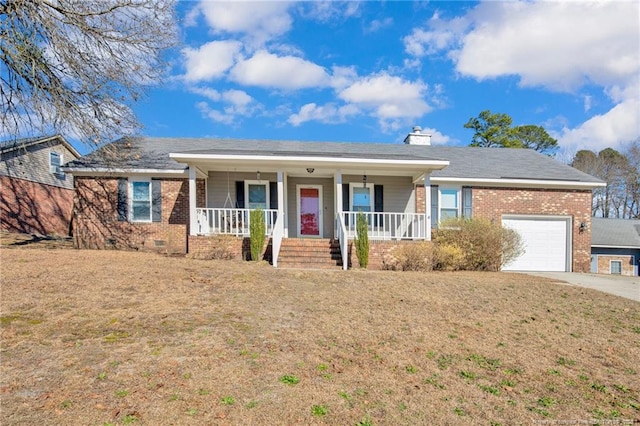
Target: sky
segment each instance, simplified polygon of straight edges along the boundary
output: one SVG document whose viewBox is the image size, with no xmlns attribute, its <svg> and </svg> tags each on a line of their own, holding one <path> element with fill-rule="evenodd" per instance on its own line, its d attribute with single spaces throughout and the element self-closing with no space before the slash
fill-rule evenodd
<svg viewBox="0 0 640 426">
<path fill-rule="evenodd" d="M 400 143 L 415 125 L 432 135 L 432 144 L 462 146 L 470 144 L 474 132 L 462 126 L 485 109 L 510 115 L 515 126 L 531 124 L 544 127 L 560 144 L 559 160 L 570 158 L 578 149 L 624 148 L 625 144 L 640 137 L 640 1 L 534 1 L 469 2 L 457 1 L 411 2 L 407 1 L 319 2 L 243 1 L 226 2 L 208 1 L 178 2 L 179 45 L 165 54 L 171 66 L 170 75 L 133 108 L 144 126 L 143 133 L 149 136 L 204 137 L 357 142 Z"/>
</svg>

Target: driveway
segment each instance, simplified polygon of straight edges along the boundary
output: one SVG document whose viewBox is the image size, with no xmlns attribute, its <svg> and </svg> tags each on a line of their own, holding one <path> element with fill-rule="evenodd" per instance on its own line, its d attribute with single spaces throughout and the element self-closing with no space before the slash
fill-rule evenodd
<svg viewBox="0 0 640 426">
<path fill-rule="evenodd" d="M 586 273 L 554 272 L 527 272 L 528 274 L 547 278 L 555 279 L 566 282 L 571 285 L 594 289 L 640 302 L 640 277 L 592 274 Z"/>
</svg>

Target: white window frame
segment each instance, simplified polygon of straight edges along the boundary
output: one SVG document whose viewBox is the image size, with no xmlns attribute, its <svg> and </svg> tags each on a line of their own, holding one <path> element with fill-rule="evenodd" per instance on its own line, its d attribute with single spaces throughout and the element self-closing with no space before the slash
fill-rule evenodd
<svg viewBox="0 0 640 426">
<path fill-rule="evenodd" d="M 258 185 L 265 186 L 265 191 L 266 197 L 264 210 L 269 209 L 270 205 L 270 182 L 267 180 L 244 180 L 245 202 L 245 208 L 250 209 L 249 188 L 250 185 Z"/>
<path fill-rule="evenodd" d="M 150 178 L 129 178 L 128 183 L 128 207 L 130 222 L 141 223 L 151 223 L 153 220 L 153 190 Z M 134 190 L 133 192 L 134 183 L 147 183 L 149 190 L 149 218 L 143 220 L 134 218 Z"/>
<path fill-rule="evenodd" d="M 353 202 L 355 193 L 354 188 L 365 188 L 369 189 L 370 193 L 370 207 L 369 214 L 374 212 L 375 201 L 374 199 L 375 195 L 374 188 L 375 184 L 372 182 L 367 182 L 366 184 L 359 182 L 349 182 L 349 211 L 355 211 L 354 209 Z"/>
<path fill-rule="evenodd" d="M 456 208 L 457 212 L 456 214 L 456 218 L 460 218 L 462 215 L 462 187 L 458 186 L 438 186 L 438 210 L 437 212 L 438 216 L 437 221 L 439 224 L 442 220 L 442 212 L 443 208 L 442 197 L 442 191 L 456 191 Z"/>
<path fill-rule="evenodd" d="M 50 151 L 49 154 L 49 169 L 50 173 L 57 175 L 61 175 L 63 174 L 61 170 L 61 168 L 63 164 L 63 154 L 55 151 Z M 54 156 L 58 158 L 58 164 L 53 164 L 53 160 Z"/>
<path fill-rule="evenodd" d="M 610 260 L 610 264 L 609 273 L 612 275 L 622 275 L 623 270 L 622 269 L 622 265 L 623 261 L 621 260 Z M 614 273 L 612 268 L 614 263 L 616 263 L 620 265 L 619 271 L 621 271 L 618 273 Z"/>
</svg>

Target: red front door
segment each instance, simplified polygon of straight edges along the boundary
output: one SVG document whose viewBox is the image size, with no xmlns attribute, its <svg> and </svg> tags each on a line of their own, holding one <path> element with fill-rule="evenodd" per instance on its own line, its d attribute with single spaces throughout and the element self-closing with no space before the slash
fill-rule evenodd
<svg viewBox="0 0 640 426">
<path fill-rule="evenodd" d="M 300 236 L 315 237 L 321 237 L 321 187 L 299 187 L 299 224 Z"/>
</svg>

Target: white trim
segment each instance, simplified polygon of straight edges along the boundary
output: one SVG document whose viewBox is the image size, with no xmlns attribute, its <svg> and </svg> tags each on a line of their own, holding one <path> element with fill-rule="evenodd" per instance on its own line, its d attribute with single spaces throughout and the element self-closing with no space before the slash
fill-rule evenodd
<svg viewBox="0 0 640 426">
<path fill-rule="evenodd" d="M 323 219 L 324 221 L 323 212 L 323 185 L 303 184 L 296 184 L 296 194 L 297 216 L 297 236 L 300 238 L 323 238 L 324 235 L 323 230 Z M 318 193 L 319 215 L 318 219 L 319 223 L 319 236 L 307 235 L 301 235 L 301 214 L 300 197 L 300 193 L 301 189 L 308 189 L 306 188 L 318 189 Z"/>
<path fill-rule="evenodd" d="M 252 209 L 249 205 L 250 202 L 249 197 L 249 185 L 260 185 L 265 186 L 265 206 L 263 210 L 270 209 L 270 180 L 244 180 L 245 202 L 245 208 Z"/>
<path fill-rule="evenodd" d="M 349 182 L 349 211 L 354 211 L 353 206 L 353 202 L 354 188 L 364 188 L 365 184 L 361 182 Z M 370 208 L 369 212 L 374 212 L 375 208 L 375 199 L 374 201 L 375 193 L 374 186 L 376 185 L 372 182 L 367 182 L 366 185 L 367 188 L 370 189 Z"/>
<path fill-rule="evenodd" d="M 177 153 L 169 153 L 170 158 L 184 162 L 191 160 L 239 160 L 244 162 L 251 161 L 279 162 L 298 163 L 321 163 L 362 164 L 398 165 L 419 166 L 435 166 L 434 169 L 441 169 L 449 165 L 450 161 L 440 160 L 413 160 L 373 159 L 364 157 L 360 158 L 348 158 L 305 156 L 285 156 L 279 155 L 275 156 L 265 155 L 236 155 L 214 154 L 199 154 Z"/>
<path fill-rule="evenodd" d="M 151 180 L 150 178 L 129 177 L 128 180 L 127 196 L 128 200 L 128 214 L 129 222 L 134 223 L 149 223 L 153 222 L 153 190 Z M 133 206 L 134 202 L 133 191 L 133 184 L 137 182 L 143 182 L 148 184 L 149 194 L 149 220 L 136 220 L 134 217 L 134 211 Z"/>
<path fill-rule="evenodd" d="M 442 190 L 449 191 L 456 191 L 456 211 L 457 209 L 456 219 L 462 218 L 462 195 L 461 197 L 462 190 L 462 186 L 448 186 L 446 185 L 442 186 L 438 185 L 438 207 L 437 211 L 438 219 L 437 223 L 440 224 L 442 215 L 441 216 L 441 212 L 443 208 L 442 201 Z"/>
<path fill-rule="evenodd" d="M 618 259 L 610 259 L 609 272 L 610 275 L 623 275 L 622 260 Z M 619 274 L 617 273 L 614 274 L 612 271 L 612 265 L 615 261 L 616 262 L 620 264 L 620 272 Z M 633 261 L 634 261 L 633 257 L 631 254 L 632 260 Z"/>
<path fill-rule="evenodd" d="M 600 248 L 605 248 L 618 249 L 616 248 L 625 249 L 640 250 L 640 246 L 634 246 L 614 245 L 607 245 L 591 244 L 591 247 Z"/>
<path fill-rule="evenodd" d="M 179 170 L 157 169 L 134 169 L 112 168 L 86 168 L 78 169 L 76 168 L 62 167 L 63 171 L 74 176 L 88 176 L 92 177 L 105 176 L 110 177 L 127 175 L 125 176 L 142 176 L 165 177 L 171 178 L 180 177 L 188 177 L 189 173 L 189 169 Z"/>
<path fill-rule="evenodd" d="M 559 180 L 519 179 L 507 178 L 459 178 L 437 177 L 432 176 L 431 180 L 433 184 L 438 184 L 455 183 L 464 186 L 473 186 L 479 184 L 504 187 L 544 188 L 579 189 L 583 189 L 599 187 L 604 187 L 607 183 L 603 183 Z"/>
</svg>

